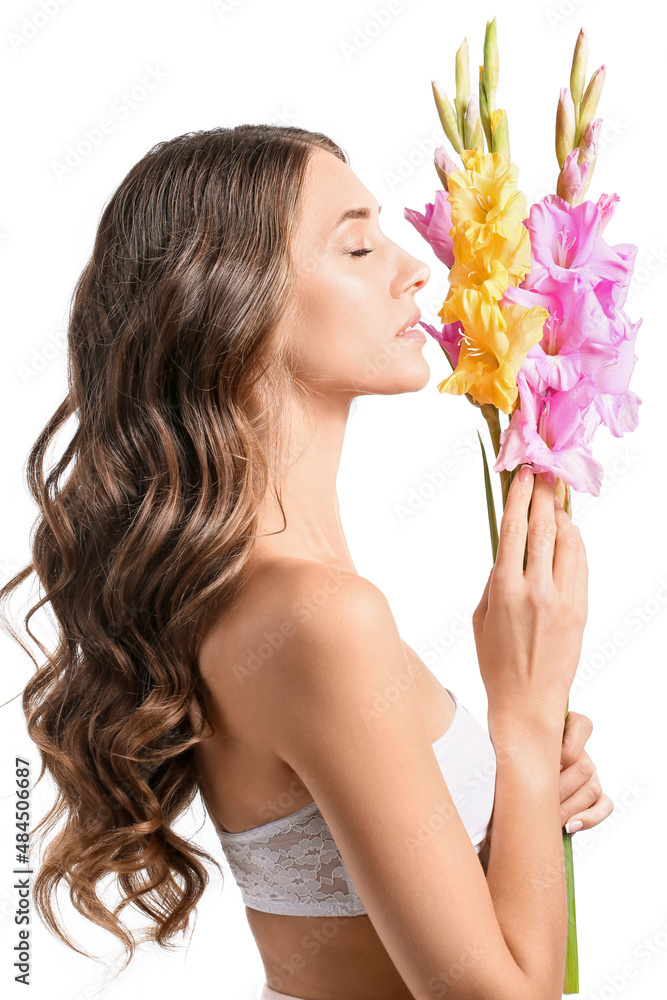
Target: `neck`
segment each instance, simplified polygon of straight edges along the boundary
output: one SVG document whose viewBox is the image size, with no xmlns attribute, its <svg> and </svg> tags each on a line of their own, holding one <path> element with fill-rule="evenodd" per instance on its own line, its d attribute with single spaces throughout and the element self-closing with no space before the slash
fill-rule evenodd
<svg viewBox="0 0 667 1000">
<path fill-rule="evenodd" d="M 262 558 L 294 557 L 336 566 L 356 573 L 341 524 L 336 482 L 351 400 L 347 397 L 319 396 L 311 403 L 310 420 L 302 405 L 292 398 L 290 405 L 291 428 L 281 473 L 273 478 L 259 511 L 255 554 Z M 285 522 L 276 499 L 276 483 L 279 483 Z"/>
</svg>

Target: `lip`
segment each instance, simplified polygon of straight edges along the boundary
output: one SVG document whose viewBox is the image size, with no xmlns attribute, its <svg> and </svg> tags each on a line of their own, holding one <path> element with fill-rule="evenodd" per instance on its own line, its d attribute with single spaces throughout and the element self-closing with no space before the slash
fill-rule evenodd
<svg viewBox="0 0 667 1000">
<path fill-rule="evenodd" d="M 409 317 L 397 333 L 397 337 L 403 335 L 418 322 L 421 317 L 421 310 L 416 309 Z"/>
<path fill-rule="evenodd" d="M 398 334 L 396 338 L 414 340 L 423 343 L 425 343 L 427 339 L 426 335 L 420 330 L 416 328 L 412 329 L 409 329 Z"/>
</svg>

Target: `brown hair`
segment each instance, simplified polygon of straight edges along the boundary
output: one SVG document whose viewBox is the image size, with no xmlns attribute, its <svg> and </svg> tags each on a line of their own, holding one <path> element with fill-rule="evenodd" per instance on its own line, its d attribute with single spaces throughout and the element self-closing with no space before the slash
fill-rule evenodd
<svg viewBox="0 0 667 1000">
<path fill-rule="evenodd" d="M 47 769 L 57 789 L 56 802 L 37 827 L 39 843 L 63 816 L 65 823 L 48 845 L 34 883 L 34 903 L 47 928 L 82 955 L 55 919 L 51 897 L 64 879 L 75 909 L 122 940 L 129 965 L 137 942 L 117 914 L 130 903 L 153 921 L 144 938 L 171 950 L 170 938 L 187 926 L 210 877 L 200 858 L 221 866 L 205 851 L 176 835 L 171 826 L 199 792 L 193 750 L 211 722 L 196 660 L 199 642 L 217 610 L 233 596 L 253 545 L 257 508 L 267 488 L 270 460 L 260 438 L 264 431 L 279 450 L 286 392 L 308 390 L 294 377 L 285 343 L 275 332 L 290 315 L 293 262 L 289 253 L 309 156 L 320 146 L 348 163 L 347 154 L 325 135 L 295 127 L 247 124 L 185 134 L 155 145 L 128 173 L 102 212 L 91 255 L 74 288 L 68 324 L 68 393 L 31 448 L 24 474 L 40 513 L 31 535 L 31 562 L 0 590 L 1 623 L 38 667 L 22 693 L 28 732 L 41 754 L 40 780 Z M 23 618 L 26 631 L 47 659 L 42 668 L 10 623 L 3 609 L 13 591 L 34 571 L 44 592 Z M 48 601 L 59 626 L 57 646 L 50 653 L 29 629 L 30 618 Z M 46 450 L 71 415 L 79 419 L 62 456 L 47 475 Z M 122 899 L 113 911 L 97 896 L 98 883 L 111 873 Z"/>
</svg>

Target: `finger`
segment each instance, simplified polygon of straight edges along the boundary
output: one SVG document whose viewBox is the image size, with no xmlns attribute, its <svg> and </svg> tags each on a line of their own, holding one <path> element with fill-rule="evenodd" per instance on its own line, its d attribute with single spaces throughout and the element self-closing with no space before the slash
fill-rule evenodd
<svg viewBox="0 0 667 1000">
<path fill-rule="evenodd" d="M 552 482 L 547 481 L 546 473 L 540 473 L 535 478 L 530 516 L 528 526 L 528 554 L 526 568 L 526 575 L 535 585 L 542 587 L 553 583 L 553 569 L 554 549 L 557 532 L 555 514 L 555 476 Z"/>
<path fill-rule="evenodd" d="M 588 605 L 588 566 L 586 552 L 584 543 L 582 538 L 578 548 L 578 560 L 575 574 L 574 603 L 577 607 L 581 607 L 587 617 Z"/>
<path fill-rule="evenodd" d="M 473 615 L 473 619 L 479 616 L 483 619 L 486 615 L 488 608 L 488 597 L 495 567 L 496 565 L 492 566 L 480 601 Z"/>
<path fill-rule="evenodd" d="M 555 505 L 555 517 L 557 529 L 553 566 L 553 581 L 562 597 L 569 603 L 573 602 L 575 596 L 577 567 L 581 542 L 580 533 L 572 523 L 571 518 L 561 506 Z"/>
<path fill-rule="evenodd" d="M 584 747 L 593 730 L 593 723 L 588 717 L 580 713 L 569 711 L 565 724 L 560 758 L 563 768 L 567 768 L 575 764 L 583 753 L 585 753 Z"/>
<path fill-rule="evenodd" d="M 587 809 L 593 805 L 602 793 L 600 781 L 597 771 L 594 769 L 585 781 L 575 781 L 570 794 L 565 790 L 566 780 L 561 774 L 560 796 L 560 806 L 561 812 L 566 818 L 573 815 L 577 811 Z M 566 819 L 562 819 L 563 824 Z"/>
<path fill-rule="evenodd" d="M 574 763 L 560 772 L 559 789 L 559 800 L 561 804 L 592 780 L 597 780 L 597 771 L 594 763 L 585 750 Z"/>
<path fill-rule="evenodd" d="M 587 808 L 577 810 L 572 812 L 567 819 L 562 819 L 561 826 L 571 827 L 566 832 L 576 832 L 571 829 L 572 825 L 580 821 L 583 825 L 577 828 L 582 830 L 589 829 L 597 825 L 606 819 L 614 811 L 614 804 L 612 800 L 606 793 L 602 792 L 593 805 Z"/>
<path fill-rule="evenodd" d="M 502 579 L 505 583 L 513 580 L 517 581 L 523 577 L 523 562 L 526 543 L 529 505 L 533 494 L 533 485 L 535 478 L 529 465 L 524 465 L 514 477 L 509 491 L 499 530 L 499 537 L 495 565 L 494 578 Z M 522 473 L 527 469 L 527 482 L 522 481 Z"/>
</svg>

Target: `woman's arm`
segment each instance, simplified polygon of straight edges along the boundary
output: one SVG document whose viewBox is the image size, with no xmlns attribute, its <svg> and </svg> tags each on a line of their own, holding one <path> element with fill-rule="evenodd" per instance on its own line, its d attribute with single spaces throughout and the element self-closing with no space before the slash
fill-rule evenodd
<svg viewBox="0 0 667 1000">
<path fill-rule="evenodd" d="M 476 854 L 434 754 L 405 652 L 386 597 L 369 581 L 350 573 L 316 611 L 289 632 L 284 644 L 263 668 L 253 696 L 253 714 L 269 745 L 299 776 L 319 806 L 372 923 L 392 961 L 415 997 L 437 1000 L 456 978 L 456 989 L 469 1000 L 561 1000 L 566 938 L 564 880 L 550 877 L 563 859 L 558 813 L 558 762 L 562 729 L 542 720 L 522 720 L 520 711 L 512 718 L 520 761 L 527 762 L 525 772 L 498 752 L 496 817 L 488 880 L 481 871 Z M 281 587 L 281 600 L 297 607 L 314 592 L 326 593 L 327 572 L 311 563 L 296 581 Z M 268 630 L 279 627 L 287 615 L 283 603 Z M 500 725 L 494 719 L 491 735 L 505 739 Z M 528 823 L 528 835 L 517 819 Z"/>
<path fill-rule="evenodd" d="M 563 768 L 560 773 L 559 788 L 561 811 L 561 820 L 563 825 L 574 816 L 575 810 L 583 822 L 583 829 L 589 829 L 599 824 L 613 812 L 614 804 L 610 797 L 601 790 L 595 766 L 589 755 L 584 748 L 593 728 L 591 720 L 583 714 L 570 711 L 566 720 L 561 752 L 561 764 Z M 485 874 L 487 875 L 494 814 L 492 810 L 484 843 L 478 856 Z"/>
</svg>

